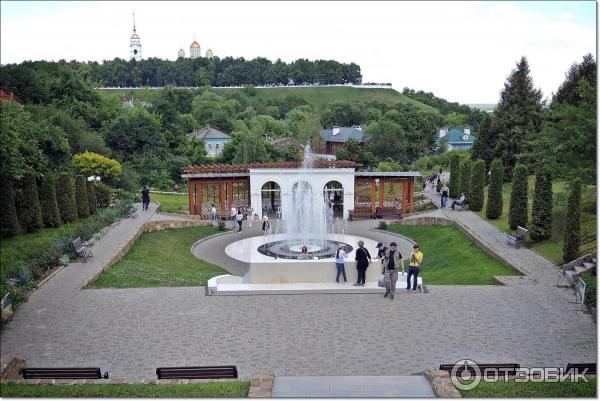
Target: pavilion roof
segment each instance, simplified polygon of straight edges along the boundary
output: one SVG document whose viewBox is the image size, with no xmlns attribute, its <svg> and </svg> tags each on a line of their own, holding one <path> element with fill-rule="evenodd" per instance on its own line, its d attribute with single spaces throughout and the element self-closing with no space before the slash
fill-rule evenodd
<svg viewBox="0 0 600 401">
<path fill-rule="evenodd" d="M 248 173 L 250 169 L 284 169 L 301 168 L 301 162 L 291 162 L 250 163 L 244 164 L 214 164 L 187 166 L 182 169 L 184 174 L 215 173 Z M 319 160 L 315 162 L 315 168 L 354 168 L 361 167 L 362 165 L 353 161 L 343 160 Z"/>
</svg>

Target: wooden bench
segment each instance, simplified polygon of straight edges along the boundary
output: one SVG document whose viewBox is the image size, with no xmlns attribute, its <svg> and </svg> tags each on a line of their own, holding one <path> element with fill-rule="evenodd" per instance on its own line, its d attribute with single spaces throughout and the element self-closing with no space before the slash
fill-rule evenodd
<svg viewBox="0 0 600 401">
<path fill-rule="evenodd" d="M 397 208 L 393 207 L 384 207 L 379 209 L 379 214 L 377 214 L 378 219 L 379 218 L 401 218 L 401 213 Z"/>
<path fill-rule="evenodd" d="M 356 218 L 373 218 L 373 214 L 371 210 L 372 209 L 352 209 L 354 210 L 349 210 L 349 220 L 352 221 Z"/>
<path fill-rule="evenodd" d="M 479 373 L 483 376 L 486 370 L 493 370 L 496 376 L 510 375 L 514 376 L 520 368 L 520 364 L 504 363 L 498 364 L 476 364 L 479 369 Z M 475 375 L 476 373 L 475 367 L 471 365 L 462 365 L 457 368 L 456 372 L 455 372 L 457 376 L 461 375 L 464 370 L 467 369 L 470 371 L 471 375 Z M 443 364 L 439 366 L 439 370 L 443 370 L 451 373 L 455 366 L 455 364 Z"/>
<path fill-rule="evenodd" d="M 237 366 L 209 366 L 207 367 L 161 367 L 156 369 L 157 378 L 160 379 L 237 379 L 238 375 Z"/>
<path fill-rule="evenodd" d="M 520 226 L 518 226 L 516 231 L 512 234 L 507 234 L 507 245 L 514 244 L 516 248 L 519 248 L 521 244 L 525 241 L 528 231 L 527 229 Z"/>
<path fill-rule="evenodd" d="M 83 263 L 86 263 L 88 258 L 93 257 L 93 254 L 89 247 L 83 244 L 80 237 L 78 237 L 72 242 L 74 249 L 75 253 L 78 257 L 82 259 Z"/>
<path fill-rule="evenodd" d="M 102 379 L 100 378 L 109 379 L 109 373 L 105 372 L 102 376 L 100 368 L 22 368 L 20 371 L 24 379 Z"/>
<path fill-rule="evenodd" d="M 579 373 L 579 372 L 583 373 L 585 371 L 586 374 L 592 374 L 596 375 L 596 363 L 570 363 L 568 364 L 567 365 L 567 371 L 568 373 L 571 369 L 575 373 Z"/>
</svg>

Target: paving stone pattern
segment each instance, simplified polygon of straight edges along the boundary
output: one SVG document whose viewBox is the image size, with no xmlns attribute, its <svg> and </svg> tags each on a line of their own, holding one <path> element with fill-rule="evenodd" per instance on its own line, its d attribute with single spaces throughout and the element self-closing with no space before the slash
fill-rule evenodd
<svg viewBox="0 0 600 401">
<path fill-rule="evenodd" d="M 97 366 L 110 372 L 112 379 L 154 379 L 157 366 L 237 365 L 241 377 L 249 379 L 254 373 L 267 371 L 279 376 L 375 376 L 408 375 L 466 358 L 482 362 L 516 362 L 524 366 L 565 366 L 569 362 L 590 362 L 596 360 L 596 326 L 591 316 L 583 313 L 571 290 L 554 286 L 555 273 L 550 263 L 521 248 L 515 256 L 534 278 L 531 283 L 501 286 L 429 286 L 429 294 L 407 293 L 391 301 L 378 294 L 328 294 L 207 297 L 201 287 L 82 290 L 81 286 L 132 236 L 147 219 L 158 218 L 153 209 L 140 213 L 137 219 L 123 221 L 94 246 L 94 257 L 86 264 L 73 264 L 62 270 L 32 294 L 29 302 L 21 306 L 1 336 L 1 356 L 12 355 L 25 359 L 29 367 Z M 203 248 L 196 248 L 196 254 L 208 260 L 226 260 L 222 246 L 252 233 L 228 233 L 205 242 Z M 364 220 L 350 224 L 351 234 L 389 241 L 396 239 L 403 251 L 410 249 L 411 243 L 394 235 L 372 231 L 376 221 Z M 447 213 L 453 219 L 458 217 L 490 242 L 490 225 L 468 212 Z M 243 265 L 229 269 L 243 273 Z"/>
</svg>

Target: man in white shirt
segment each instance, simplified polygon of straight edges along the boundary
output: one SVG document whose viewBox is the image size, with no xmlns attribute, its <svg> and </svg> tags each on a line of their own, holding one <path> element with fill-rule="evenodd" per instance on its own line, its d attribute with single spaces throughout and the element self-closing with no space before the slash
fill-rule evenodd
<svg viewBox="0 0 600 401">
<path fill-rule="evenodd" d="M 452 211 L 453 210 L 455 210 L 455 206 L 458 205 L 463 206 L 466 199 L 464 193 L 461 193 L 461 195 L 458 201 L 454 200 L 451 206 Z"/>
<path fill-rule="evenodd" d="M 211 220 L 217 220 L 217 210 L 214 204 L 212 204 L 211 211 Z"/>
</svg>

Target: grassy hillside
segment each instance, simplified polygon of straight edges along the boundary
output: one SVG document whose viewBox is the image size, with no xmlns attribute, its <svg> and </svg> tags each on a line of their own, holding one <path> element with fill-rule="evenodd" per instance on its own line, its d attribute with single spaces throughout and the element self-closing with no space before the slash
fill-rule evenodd
<svg viewBox="0 0 600 401">
<path fill-rule="evenodd" d="M 281 87 L 279 88 L 259 88 L 257 97 L 265 100 L 270 99 L 281 98 L 290 95 L 297 95 L 303 98 L 314 107 L 318 109 L 325 104 L 340 101 L 377 101 L 392 105 L 397 103 L 408 104 L 412 104 L 425 111 L 432 112 L 437 112 L 437 109 L 410 98 L 393 89 L 364 88 L 342 87 L 316 87 L 296 88 Z M 133 94 L 134 98 L 141 101 L 146 100 L 144 94 L 149 89 L 116 89 L 114 90 L 105 90 L 107 93 L 125 95 L 123 94 Z M 242 89 L 232 88 L 216 88 L 214 92 L 219 93 L 239 91 Z"/>
</svg>

